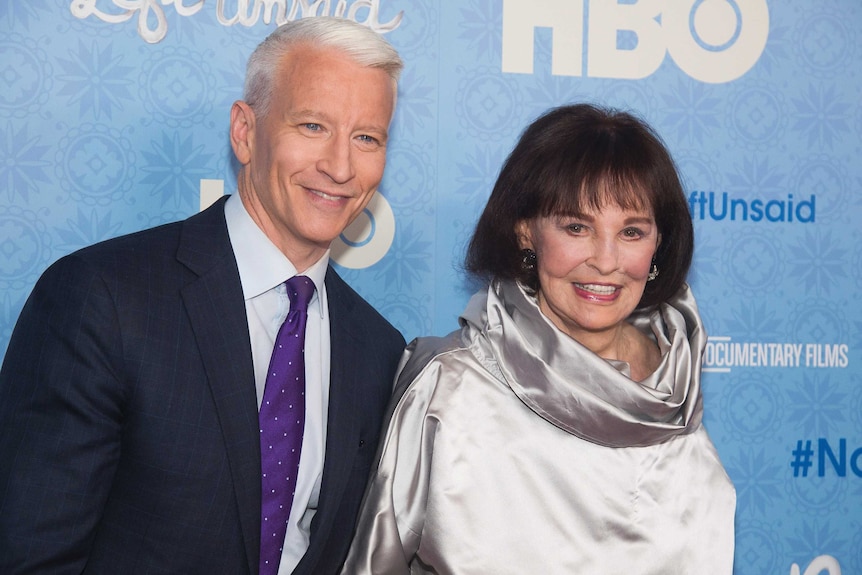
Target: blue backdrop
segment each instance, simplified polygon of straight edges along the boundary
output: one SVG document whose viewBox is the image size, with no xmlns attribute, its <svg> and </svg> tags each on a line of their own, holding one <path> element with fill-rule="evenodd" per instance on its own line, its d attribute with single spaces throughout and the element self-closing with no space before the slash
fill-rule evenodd
<svg viewBox="0 0 862 575">
<path fill-rule="evenodd" d="M 576 101 L 597 102 L 637 112 L 657 128 L 678 160 L 690 199 L 697 245 L 691 280 L 710 334 L 705 377 L 706 423 L 738 492 L 736 574 L 862 574 L 862 224 L 862 2 L 853 0 L 436 0 L 1 0 L 0 5 L 0 352 L 4 352 L 16 318 L 37 277 L 53 260 L 85 245 L 160 223 L 185 218 L 235 186 L 235 171 L 227 136 L 229 106 L 240 96 L 245 62 L 254 46 L 281 21 L 317 14 L 335 14 L 361 21 L 385 34 L 406 60 L 382 192 L 332 252 L 342 274 L 409 338 L 449 332 L 471 293 L 459 268 L 466 240 L 504 159 L 523 127 L 548 107 Z"/>
</svg>

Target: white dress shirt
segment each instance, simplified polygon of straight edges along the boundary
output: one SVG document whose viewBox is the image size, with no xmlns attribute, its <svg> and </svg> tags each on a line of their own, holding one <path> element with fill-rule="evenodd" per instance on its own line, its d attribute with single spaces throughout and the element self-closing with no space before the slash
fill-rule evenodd
<svg viewBox="0 0 862 575">
<path fill-rule="evenodd" d="M 309 304 L 305 351 L 306 357 L 306 416 L 298 478 L 278 574 L 289 575 L 307 550 L 311 521 L 317 509 L 324 461 L 330 374 L 329 315 L 324 281 L 329 259 L 328 250 L 321 259 L 302 273 L 314 282 L 316 290 Z M 248 214 L 237 193 L 226 201 L 225 214 L 228 231 L 239 271 L 245 303 L 252 351 L 258 407 L 262 401 L 267 371 L 276 335 L 288 312 L 290 306 L 284 282 L 298 273 L 295 267 L 267 237 Z"/>
</svg>

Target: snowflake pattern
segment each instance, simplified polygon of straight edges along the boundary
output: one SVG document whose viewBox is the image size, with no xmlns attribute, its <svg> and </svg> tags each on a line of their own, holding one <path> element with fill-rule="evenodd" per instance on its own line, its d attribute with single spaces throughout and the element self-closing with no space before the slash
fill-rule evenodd
<svg viewBox="0 0 862 575">
<path fill-rule="evenodd" d="M 120 222 L 112 221 L 112 212 L 108 211 L 102 215 L 95 208 L 91 208 L 88 212 L 78 207 L 75 219 L 67 218 L 65 227 L 54 229 L 62 242 L 58 247 L 70 252 L 82 247 L 108 239 L 119 234 L 122 226 Z"/>
<path fill-rule="evenodd" d="M 0 2 L 0 23 L 2 27 L 8 30 L 15 29 L 29 29 L 32 22 L 39 22 L 41 17 L 46 13 L 50 11 L 50 7 L 46 4 L 38 2 L 23 2 L 11 0 Z"/>
<path fill-rule="evenodd" d="M 195 205 L 200 180 L 212 172 L 208 164 L 213 154 L 205 153 L 205 145 L 195 145 L 193 135 L 182 139 L 178 132 L 167 132 L 162 134 L 162 139 L 151 141 L 151 151 L 142 152 L 148 164 L 140 169 L 147 174 L 142 183 L 152 186 L 151 194 L 160 197 L 162 206 L 173 200 L 174 207 Z"/>
<path fill-rule="evenodd" d="M 664 113 L 663 126 L 668 130 L 674 132 L 679 140 L 699 144 L 712 138 L 720 126 L 719 115 L 720 98 L 712 94 L 712 87 L 708 85 L 679 81 L 673 89 L 666 90 L 662 98 L 664 105 Z"/>
<path fill-rule="evenodd" d="M 463 198 L 466 203 L 479 207 L 487 201 L 495 182 L 496 174 L 506 154 L 505 149 L 500 145 L 484 143 L 476 147 L 475 152 L 468 153 L 462 160 L 456 163 L 457 173 L 455 180 L 458 185 L 454 190 L 455 194 Z"/>
<path fill-rule="evenodd" d="M 813 558 L 826 554 L 834 556 L 840 556 L 840 552 L 848 543 L 844 538 L 837 535 L 838 531 L 827 521 L 823 521 L 816 518 L 810 521 L 804 521 L 801 527 L 794 529 L 792 535 L 788 536 L 787 542 L 792 552 L 789 558 L 804 566 L 808 564 Z"/>
<path fill-rule="evenodd" d="M 750 341 L 781 341 L 783 336 L 782 328 L 783 324 L 782 317 L 763 300 L 740 300 L 737 305 L 733 306 L 730 310 L 729 316 L 725 321 L 724 329 L 735 334 L 738 339 Z"/>
<path fill-rule="evenodd" d="M 403 130 L 409 133 L 413 133 L 432 125 L 435 119 L 436 91 L 433 83 L 429 82 L 427 76 L 420 73 L 411 68 L 404 71 L 400 84 L 399 90 L 400 94 L 395 119 L 393 123 L 394 129 Z M 397 142 L 398 138 L 392 138 Z"/>
<path fill-rule="evenodd" d="M 728 174 L 728 189 L 745 193 L 751 190 L 756 190 L 763 195 L 771 197 L 780 197 L 786 192 L 786 173 L 782 168 L 770 161 L 770 157 L 760 156 L 747 156 L 743 159 L 741 167 Z"/>
<path fill-rule="evenodd" d="M 806 92 L 792 100 L 795 108 L 793 128 L 802 133 L 802 137 L 813 143 L 832 150 L 839 137 L 849 134 L 849 121 L 852 114 L 850 103 L 840 100 L 833 85 L 813 84 L 808 87 Z"/>
<path fill-rule="evenodd" d="M 828 437 L 830 433 L 846 421 L 843 413 L 847 402 L 847 394 L 842 392 L 836 382 L 828 376 L 812 375 L 804 373 L 801 381 L 794 387 L 787 390 L 789 401 L 787 407 L 787 419 L 800 429 L 808 437 Z"/>
<path fill-rule="evenodd" d="M 70 59 L 57 59 L 63 72 L 57 75 L 57 80 L 64 84 L 59 91 L 60 96 L 68 96 L 69 105 L 77 105 L 81 116 L 91 113 L 97 121 L 103 116 L 112 120 L 114 110 L 123 111 L 123 100 L 129 100 L 132 96 L 130 89 L 134 82 L 130 77 L 134 67 L 122 65 L 123 57 L 114 55 L 111 43 L 100 50 L 97 43 L 93 42 L 89 48 L 83 42 L 79 42 L 77 52 L 73 53 Z"/>
<path fill-rule="evenodd" d="M 432 242 L 423 239 L 420 232 L 415 227 L 406 223 L 398 228 L 387 258 L 378 263 L 379 267 L 374 280 L 384 280 L 387 285 L 393 286 L 398 290 L 411 290 L 415 284 L 420 284 L 427 278 L 426 274 L 430 273 L 431 269 L 428 263 L 431 259 Z"/>
<path fill-rule="evenodd" d="M 38 192 L 40 185 L 49 183 L 48 169 L 51 165 L 50 161 L 45 159 L 50 147 L 41 143 L 41 136 L 30 136 L 27 125 L 16 131 L 11 121 L 6 124 L 0 148 L 0 156 L 3 160 L 0 164 L 0 185 L 4 185 L 9 202 L 13 203 L 16 197 L 20 196 L 26 203 L 29 199 L 30 194 Z"/>
<path fill-rule="evenodd" d="M 807 294 L 820 295 L 829 295 L 835 285 L 841 285 L 841 280 L 848 277 L 849 256 L 850 252 L 841 242 L 835 241 L 831 231 L 816 231 L 807 229 L 804 238 L 800 238 L 788 247 L 793 256 L 791 260 L 791 273 L 796 277 Z"/>
<path fill-rule="evenodd" d="M 767 46 L 765 48 L 758 61 L 757 66 L 768 73 L 773 73 L 789 60 L 790 52 L 794 42 L 791 32 L 790 27 L 779 22 L 771 21 Z"/>
<path fill-rule="evenodd" d="M 461 8 L 461 17 L 459 25 L 460 31 L 459 38 L 466 41 L 469 49 L 479 56 L 481 61 L 492 62 L 496 54 L 498 46 L 502 45 L 502 13 L 499 0 L 472 0 L 465 6 Z"/>
<path fill-rule="evenodd" d="M 756 450 L 752 449 L 745 449 L 736 456 L 725 462 L 725 466 L 736 488 L 737 494 L 738 507 L 750 513 L 755 511 L 762 515 L 773 505 L 778 502 L 780 495 L 779 486 L 784 483 L 785 470 L 783 466 L 778 464 L 775 459 L 766 455 L 766 450 L 761 448 Z"/>
</svg>

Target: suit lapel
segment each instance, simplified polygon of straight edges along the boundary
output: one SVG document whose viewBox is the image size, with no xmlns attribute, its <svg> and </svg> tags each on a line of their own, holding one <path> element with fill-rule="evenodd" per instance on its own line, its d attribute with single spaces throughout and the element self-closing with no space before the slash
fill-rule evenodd
<svg viewBox="0 0 862 575">
<path fill-rule="evenodd" d="M 359 426 L 355 413 L 358 407 L 356 393 L 359 388 L 357 377 L 361 373 L 362 357 L 355 351 L 361 348 L 354 334 L 362 332 L 353 313 L 351 303 L 344 297 L 345 287 L 331 268 L 327 271 L 326 284 L 330 315 L 330 338 L 331 352 L 330 375 L 330 389 L 325 459 L 318 510 L 315 516 L 312 540 L 326 541 L 334 523 L 356 457 Z M 301 572 L 301 567 L 316 564 L 321 547 L 312 545 L 296 571 Z"/>
<path fill-rule="evenodd" d="M 260 465 L 258 421 L 251 348 L 244 302 L 238 271 L 227 232 L 223 207 L 226 199 L 184 222 L 177 258 L 200 277 L 184 288 L 182 295 L 206 372 L 224 438 L 246 550 L 250 573 L 257 573 L 259 558 L 260 520 Z"/>
</svg>

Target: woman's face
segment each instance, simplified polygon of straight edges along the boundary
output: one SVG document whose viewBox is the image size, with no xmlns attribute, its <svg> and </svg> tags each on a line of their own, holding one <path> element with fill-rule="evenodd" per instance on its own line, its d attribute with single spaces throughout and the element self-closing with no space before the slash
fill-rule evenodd
<svg viewBox="0 0 862 575">
<path fill-rule="evenodd" d="M 614 205 L 604 205 L 601 210 L 587 211 L 581 216 L 550 216 L 521 221 L 515 226 L 521 247 L 536 251 L 539 286 L 537 297 L 541 311 L 560 329 L 581 343 L 593 335 L 614 330 L 630 315 L 640 301 L 660 238 L 652 211 L 624 209 Z"/>
</svg>

